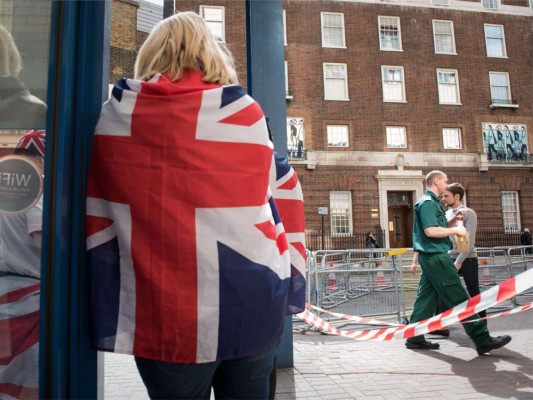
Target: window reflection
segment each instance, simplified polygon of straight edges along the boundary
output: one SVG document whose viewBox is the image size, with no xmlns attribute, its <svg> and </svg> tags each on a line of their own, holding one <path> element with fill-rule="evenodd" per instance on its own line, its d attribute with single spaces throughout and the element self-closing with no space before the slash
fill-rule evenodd
<svg viewBox="0 0 533 400">
<path fill-rule="evenodd" d="M 39 324 L 42 219 L 43 213 L 42 181 L 45 149 L 46 100 L 51 1 L 39 0 L 0 0 L 0 398 L 29 399 L 38 398 Z"/>
</svg>

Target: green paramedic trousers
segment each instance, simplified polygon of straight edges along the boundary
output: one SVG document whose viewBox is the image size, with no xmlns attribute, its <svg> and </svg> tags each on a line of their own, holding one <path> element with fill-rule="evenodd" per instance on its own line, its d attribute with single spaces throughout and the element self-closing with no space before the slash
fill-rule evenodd
<svg viewBox="0 0 533 400">
<path fill-rule="evenodd" d="M 447 253 L 419 253 L 418 260 L 422 271 L 412 312 L 410 323 L 418 322 L 434 316 L 439 297 L 441 298 L 449 308 L 453 307 L 461 303 L 470 298 L 466 290 L 461 283 L 459 274 L 454 265 L 453 261 Z M 487 344 L 491 340 L 486 321 L 479 321 L 462 325 L 465 331 L 474 342 L 476 347 L 481 347 Z M 423 334 L 407 340 L 413 343 L 419 343 L 425 340 Z M 475 314 L 465 320 L 479 319 L 479 315 Z"/>
</svg>

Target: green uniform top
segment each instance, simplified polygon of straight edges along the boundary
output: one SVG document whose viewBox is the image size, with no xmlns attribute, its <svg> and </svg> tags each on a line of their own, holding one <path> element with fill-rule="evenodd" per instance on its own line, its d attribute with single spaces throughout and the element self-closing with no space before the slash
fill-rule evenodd
<svg viewBox="0 0 533 400">
<path fill-rule="evenodd" d="M 414 251 L 424 253 L 441 253 L 446 252 L 452 248 L 449 237 L 437 238 L 432 238 L 427 236 L 424 231 L 425 228 L 434 226 L 447 227 L 447 221 L 445 213 L 437 197 L 432 191 L 426 190 L 424 195 L 417 202 L 414 207 L 413 236 L 413 247 Z"/>
</svg>

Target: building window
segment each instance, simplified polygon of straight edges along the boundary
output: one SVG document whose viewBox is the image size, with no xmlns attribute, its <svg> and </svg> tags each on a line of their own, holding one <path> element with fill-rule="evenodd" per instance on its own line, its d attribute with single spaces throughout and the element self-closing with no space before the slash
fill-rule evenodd
<svg viewBox="0 0 533 400">
<path fill-rule="evenodd" d="M 439 104 L 460 104 L 459 85 L 458 78 L 458 74 L 457 70 L 445 70 L 437 69 L 438 83 Z"/>
<path fill-rule="evenodd" d="M 352 234 L 352 217 L 351 196 L 351 192 L 340 192 L 332 191 L 330 194 L 330 205 L 331 227 L 331 231 L 332 235 Z"/>
<path fill-rule="evenodd" d="M 349 100 L 348 96 L 348 92 L 346 68 L 346 64 L 340 64 L 326 63 L 323 65 L 324 69 L 324 92 L 325 100 Z"/>
<path fill-rule="evenodd" d="M 387 148 L 407 148 L 406 127 L 402 126 L 387 126 L 386 129 L 387 144 Z"/>
<path fill-rule="evenodd" d="M 487 155 L 488 160 L 492 162 L 528 162 L 527 126 L 523 124 L 501 123 L 488 122 L 482 124 L 482 135 L 484 150 Z"/>
<path fill-rule="evenodd" d="M 13 0 L 3 0 L 5 1 L 0 1 L 0 24 L 10 32 L 11 32 L 12 28 L 13 6 Z"/>
<path fill-rule="evenodd" d="M 450 0 L 432 0 L 432 4 L 436 5 L 445 6 L 449 6 L 450 4 Z"/>
<path fill-rule="evenodd" d="M 502 72 L 489 72 L 490 87 L 491 93 L 492 104 L 509 104 L 512 102 L 511 97 L 510 86 L 509 81 L 509 77 L 508 73 Z"/>
<path fill-rule="evenodd" d="M 380 44 L 380 50 L 397 51 L 402 51 L 401 41 L 400 17 L 393 17 L 379 16 L 378 19 L 379 26 Z"/>
<path fill-rule="evenodd" d="M 383 102 L 406 102 L 405 90 L 404 77 L 404 72 L 403 67 L 389 66 L 382 66 L 382 80 Z"/>
<path fill-rule="evenodd" d="M 433 20 L 433 27 L 434 39 L 435 53 L 440 54 L 456 54 L 455 45 L 453 21 L 447 21 Z"/>
<path fill-rule="evenodd" d="M 286 61 L 284 61 L 285 73 L 285 83 L 286 99 L 288 100 L 292 100 L 293 97 L 291 95 L 289 90 L 288 67 L 288 62 Z"/>
<path fill-rule="evenodd" d="M 461 134 L 461 128 L 442 128 L 443 140 L 443 145 L 444 149 L 462 149 Z"/>
<path fill-rule="evenodd" d="M 507 231 L 519 231 L 521 227 L 520 228 L 519 210 L 518 197 L 518 193 L 514 191 L 505 191 L 501 192 L 502 204 L 502 209 L 504 229 Z"/>
<path fill-rule="evenodd" d="M 322 12 L 321 15 L 322 37 L 322 47 L 345 48 L 344 16 L 342 13 L 332 13 Z"/>
<path fill-rule="evenodd" d="M 347 125 L 327 125 L 327 135 L 328 147 L 349 147 L 349 130 Z"/>
<path fill-rule="evenodd" d="M 484 24 L 487 57 L 506 57 L 506 51 L 504 31 L 504 27 L 501 25 Z"/>
<path fill-rule="evenodd" d="M 481 0 L 482 5 L 483 9 L 495 10 L 499 10 L 500 8 L 500 1 L 498 0 Z"/>
<path fill-rule="evenodd" d="M 211 31 L 218 40 L 224 42 L 225 40 L 225 25 L 224 20 L 225 12 L 224 7 L 220 6 L 200 6 L 200 15 L 203 17 Z"/>
<path fill-rule="evenodd" d="M 305 159 L 304 138 L 305 140 L 304 118 L 298 117 L 287 117 L 287 139 L 288 159 Z"/>
<path fill-rule="evenodd" d="M 283 26 L 284 40 L 284 44 L 286 47 L 288 43 L 287 40 L 287 30 L 286 15 L 286 11 L 287 10 L 283 9 Z"/>
</svg>

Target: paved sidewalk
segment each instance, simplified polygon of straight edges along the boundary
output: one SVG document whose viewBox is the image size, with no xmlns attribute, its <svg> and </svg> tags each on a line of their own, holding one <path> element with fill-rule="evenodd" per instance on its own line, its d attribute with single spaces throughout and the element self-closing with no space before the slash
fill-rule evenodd
<svg viewBox="0 0 533 400">
<path fill-rule="evenodd" d="M 298 399 L 331 400 L 354 399 L 499 399 L 533 399 L 533 309 L 525 312 L 488 321 L 492 336 L 509 334 L 514 338 L 509 345 L 488 355 L 478 356 L 471 342 L 459 325 L 452 326 L 450 338 L 427 335 L 440 343 L 442 347 L 437 351 L 416 351 L 405 349 L 403 342 L 359 342 L 349 339 L 317 333 L 294 334 L 294 368 L 278 370 L 277 400 Z M 106 353 L 105 390 L 105 399 L 148 399 L 147 395 L 135 367 L 133 357 Z"/>
</svg>

